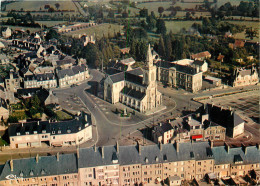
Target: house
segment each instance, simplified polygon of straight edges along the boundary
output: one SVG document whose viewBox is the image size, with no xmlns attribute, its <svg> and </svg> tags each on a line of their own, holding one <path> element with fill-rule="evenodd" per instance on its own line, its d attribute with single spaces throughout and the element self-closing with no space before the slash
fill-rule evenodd
<svg viewBox="0 0 260 186">
<path fill-rule="evenodd" d="M 194 54 L 191 55 L 191 59 L 203 61 L 203 60 L 211 58 L 211 54 L 207 51 L 203 51 L 205 52 L 202 52 Z"/>
<path fill-rule="evenodd" d="M 3 32 L 2 30 L 2 35 L 4 38 L 8 38 L 11 37 L 12 33 L 12 30 L 8 27 L 6 28 L 4 28 Z"/>
<path fill-rule="evenodd" d="M 155 143 L 160 143 L 164 144 L 169 143 L 172 138 L 173 138 L 174 130 L 171 124 L 169 123 L 160 123 L 159 125 L 155 126 L 152 132 L 152 136 Z"/>
<path fill-rule="evenodd" d="M 238 114 L 230 108 L 228 109 L 221 107 L 216 106 L 213 104 L 205 104 L 205 105 L 199 108 L 198 111 L 200 114 L 200 118 L 202 123 L 204 123 L 204 121 L 209 122 L 214 125 L 216 124 L 221 126 L 225 128 L 226 130 L 226 135 L 233 138 L 238 136 L 244 134 L 244 122 Z M 217 133 L 216 134 L 218 137 Z"/>
<path fill-rule="evenodd" d="M 10 140 L 10 147 L 13 148 L 36 147 L 41 147 L 42 143 L 46 143 L 52 146 L 63 146 L 78 145 L 84 143 L 92 138 L 92 128 L 90 116 L 82 112 L 81 114 L 75 117 L 75 119 L 63 121 L 39 121 L 33 122 L 17 123 L 9 124 L 8 131 L 9 136 Z"/>
<path fill-rule="evenodd" d="M 223 62 L 223 60 L 225 56 L 224 55 L 220 55 L 222 54 L 220 53 L 217 58 L 217 61 L 222 62 Z"/>
<path fill-rule="evenodd" d="M 236 39 L 234 43 L 229 43 L 229 47 L 233 49 L 239 48 L 243 48 L 245 44 L 246 43 L 242 40 L 240 40 Z"/>
<path fill-rule="evenodd" d="M 241 86 L 252 85 L 258 84 L 259 80 L 257 69 L 256 69 L 253 65 L 251 69 L 249 69 L 237 68 L 234 72 L 233 76 L 232 77 L 232 83 L 233 87 Z"/>
<path fill-rule="evenodd" d="M 0 99 L 0 120 L 7 120 L 9 117 L 9 110 L 6 100 L 5 100 L 1 98 Z"/>
<path fill-rule="evenodd" d="M 204 72 L 208 71 L 208 64 L 204 59 L 203 61 L 199 60 L 195 60 L 192 64 L 191 66 L 195 68 L 197 68 L 198 67 L 200 72 Z"/>
<path fill-rule="evenodd" d="M 128 47 L 129 48 L 124 48 L 120 49 L 120 52 L 123 54 L 129 54 L 130 48 Z"/>
<path fill-rule="evenodd" d="M 105 79 L 104 84 L 104 100 L 111 102 L 113 104 L 120 102 L 141 112 L 145 112 L 160 106 L 162 102 L 162 98 L 161 93 L 157 90 L 156 73 L 156 66 L 154 66 L 153 61 L 150 45 L 149 44 L 147 53 L 146 66 L 143 68 L 137 68 L 132 70 L 120 72 L 109 76 Z"/>
<path fill-rule="evenodd" d="M 50 89 L 49 94 L 45 101 L 44 102 L 45 105 L 54 105 L 59 104 L 58 97 L 55 96 L 51 90 Z"/>
</svg>

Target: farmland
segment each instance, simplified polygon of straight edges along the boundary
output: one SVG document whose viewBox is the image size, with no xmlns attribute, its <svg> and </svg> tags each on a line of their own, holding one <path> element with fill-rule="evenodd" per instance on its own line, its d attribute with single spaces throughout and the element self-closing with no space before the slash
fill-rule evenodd
<svg viewBox="0 0 260 186">
<path fill-rule="evenodd" d="M 108 34 L 109 33 L 113 35 L 115 31 L 116 32 L 122 32 L 123 26 L 118 25 L 114 24 L 110 24 L 107 23 L 99 25 L 84 29 L 64 34 L 67 35 L 75 37 L 79 35 L 80 34 L 94 35 L 98 38 L 100 39 L 103 35 L 107 36 Z"/>
</svg>

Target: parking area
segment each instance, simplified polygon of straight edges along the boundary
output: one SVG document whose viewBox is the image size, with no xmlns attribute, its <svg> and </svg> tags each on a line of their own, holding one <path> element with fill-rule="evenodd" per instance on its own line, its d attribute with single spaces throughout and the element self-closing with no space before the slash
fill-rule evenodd
<svg viewBox="0 0 260 186">
<path fill-rule="evenodd" d="M 244 115 L 251 118 L 259 118 L 259 92 L 260 91 L 256 90 L 255 91 L 240 93 L 235 94 L 221 97 L 209 99 L 201 101 L 201 102 L 206 103 L 213 103 L 216 105 L 218 105 L 226 107 L 231 107 L 236 110 L 235 111 L 241 115 Z"/>
</svg>

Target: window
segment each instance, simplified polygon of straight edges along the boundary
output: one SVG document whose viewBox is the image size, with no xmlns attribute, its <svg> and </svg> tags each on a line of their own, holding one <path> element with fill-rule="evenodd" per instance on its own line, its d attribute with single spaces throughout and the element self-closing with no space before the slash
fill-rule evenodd
<svg viewBox="0 0 260 186">
<path fill-rule="evenodd" d="M 198 162 L 198 165 L 201 165 L 201 162 Z"/>
</svg>

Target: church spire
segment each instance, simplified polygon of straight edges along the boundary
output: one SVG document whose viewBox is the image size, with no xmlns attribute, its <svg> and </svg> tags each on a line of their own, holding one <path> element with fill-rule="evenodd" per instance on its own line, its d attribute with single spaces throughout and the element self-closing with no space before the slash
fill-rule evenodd
<svg viewBox="0 0 260 186">
<path fill-rule="evenodd" d="M 153 59 L 151 49 L 150 44 L 149 44 L 147 52 L 147 59 L 146 59 L 148 67 L 154 66 L 153 65 Z"/>
</svg>

